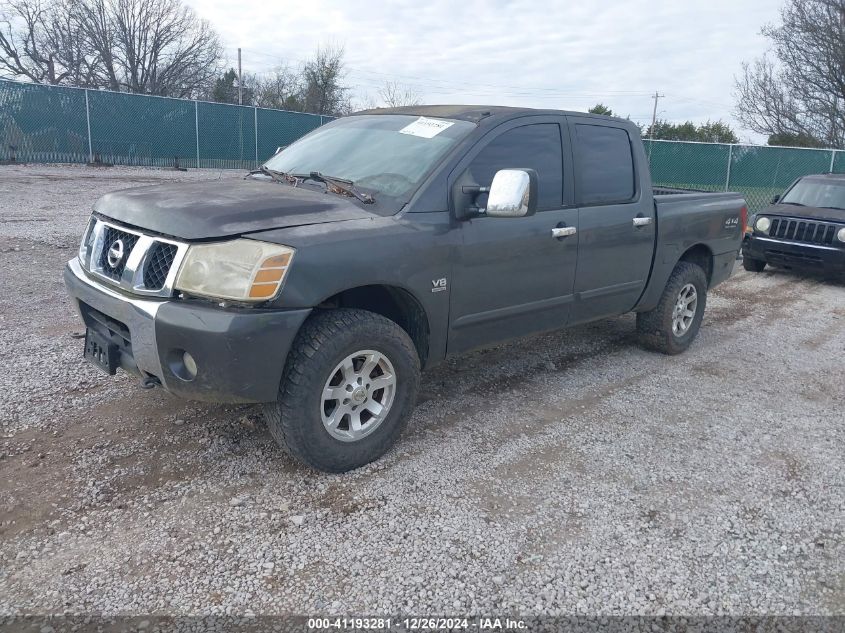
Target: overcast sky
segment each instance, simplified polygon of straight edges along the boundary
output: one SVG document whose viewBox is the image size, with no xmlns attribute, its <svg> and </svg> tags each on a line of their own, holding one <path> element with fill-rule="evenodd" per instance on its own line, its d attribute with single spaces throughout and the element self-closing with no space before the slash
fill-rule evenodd
<svg viewBox="0 0 845 633">
<path fill-rule="evenodd" d="M 210 20 L 221 35 L 233 64 L 239 45 L 243 50 L 244 71 L 265 72 L 280 64 L 298 65 L 323 43 L 345 46 L 347 66 L 346 82 L 359 102 L 378 99 L 378 89 L 389 79 L 412 87 L 426 103 L 476 103 L 583 110 L 600 101 L 619 114 L 643 123 L 650 123 L 655 89 L 666 96 L 659 101 L 658 117 L 672 121 L 722 119 L 739 128 L 733 117 L 733 77 L 740 72 L 741 62 L 759 56 L 767 49 L 767 41 L 758 34 L 763 24 L 777 21 L 781 0 L 606 0 L 599 2 L 486 1 L 404 0 L 362 2 L 338 0 L 235 2 L 228 0 L 188 0 L 201 16 Z M 760 142 L 762 138 L 742 129 L 739 137 Z"/>
</svg>

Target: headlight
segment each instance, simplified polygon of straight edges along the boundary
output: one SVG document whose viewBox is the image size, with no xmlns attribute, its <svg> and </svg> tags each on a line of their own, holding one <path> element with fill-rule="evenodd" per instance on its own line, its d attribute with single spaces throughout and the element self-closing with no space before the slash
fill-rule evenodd
<svg viewBox="0 0 845 633">
<path fill-rule="evenodd" d="M 190 246 L 176 278 L 175 287 L 179 290 L 192 294 L 213 298 L 249 302 L 258 302 L 274 298 L 281 288 L 294 255 L 294 248 L 247 239 L 238 239 L 229 242 L 210 244 L 199 244 Z"/>
<path fill-rule="evenodd" d="M 844 227 L 837 232 L 837 239 L 841 242 L 845 242 L 845 227 Z"/>
<path fill-rule="evenodd" d="M 754 227 L 759 231 L 763 233 L 767 233 L 771 225 L 770 219 L 766 217 L 761 217 L 756 220 Z"/>
<path fill-rule="evenodd" d="M 748 217 L 744 232 L 748 234 L 752 233 L 754 224 L 756 221 L 756 215 L 752 215 Z"/>
<path fill-rule="evenodd" d="M 94 217 L 92 216 L 89 221 L 83 234 L 79 249 L 78 256 L 80 264 L 85 268 L 90 268 L 90 259 L 94 238 L 94 231 L 93 229 L 96 222 Z"/>
</svg>

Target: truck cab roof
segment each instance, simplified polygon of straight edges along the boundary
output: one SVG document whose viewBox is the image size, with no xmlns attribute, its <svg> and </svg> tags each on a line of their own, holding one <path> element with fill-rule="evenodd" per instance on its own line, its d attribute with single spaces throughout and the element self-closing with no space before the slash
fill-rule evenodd
<svg viewBox="0 0 845 633">
<path fill-rule="evenodd" d="M 548 109 L 538 109 L 521 107 L 478 105 L 450 105 L 423 105 L 386 108 L 376 108 L 356 112 L 351 116 L 362 115 L 407 115 L 462 120 L 478 124 L 483 121 L 500 122 L 510 119 L 525 116 L 538 116 L 547 115 L 588 117 L 619 122 L 628 123 L 635 127 L 630 120 L 614 117 L 583 112 Z"/>
</svg>

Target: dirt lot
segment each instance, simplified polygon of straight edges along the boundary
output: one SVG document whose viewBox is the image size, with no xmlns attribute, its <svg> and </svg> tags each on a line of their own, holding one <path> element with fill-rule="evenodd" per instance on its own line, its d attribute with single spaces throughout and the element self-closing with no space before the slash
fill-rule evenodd
<svg viewBox="0 0 845 633">
<path fill-rule="evenodd" d="M 109 190 L 168 180 L 222 177 L 220 172 L 34 167 L 0 167 L 0 421 L 0 613 L 82 611 L 112 614 L 307 613 L 421 614 L 425 613 L 610 614 L 845 614 L 845 285 L 779 272 L 739 273 L 712 293 L 701 334 L 688 353 L 672 359 L 643 351 L 635 343 L 631 316 L 526 340 L 452 361 L 424 376 L 421 402 L 400 445 L 378 463 L 341 477 L 318 474 L 293 463 L 270 441 L 257 407 L 224 407 L 186 403 L 159 391 L 143 391 L 131 377 L 108 378 L 83 363 L 79 323 L 65 295 L 60 272 L 74 253 L 93 200 Z"/>
</svg>

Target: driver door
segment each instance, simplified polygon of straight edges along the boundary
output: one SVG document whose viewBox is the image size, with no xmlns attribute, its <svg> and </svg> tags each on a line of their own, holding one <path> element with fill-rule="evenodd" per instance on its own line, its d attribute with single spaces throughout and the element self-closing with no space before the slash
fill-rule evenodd
<svg viewBox="0 0 845 633">
<path fill-rule="evenodd" d="M 570 318 L 578 247 L 577 223 L 578 215 L 573 199 L 568 130 L 563 117 L 527 117 L 508 122 L 494 129 L 473 148 L 452 174 L 457 181 L 489 187 L 496 172 L 502 169 L 532 168 L 538 175 L 538 210 L 533 216 L 515 218 L 475 217 L 461 221 L 462 244 L 458 247 L 453 268 L 448 353 L 455 354 L 511 338 L 564 326 Z M 553 229 L 570 228 L 566 237 L 553 235 Z M 478 207 L 486 206 L 486 195 L 477 198 Z"/>
</svg>

